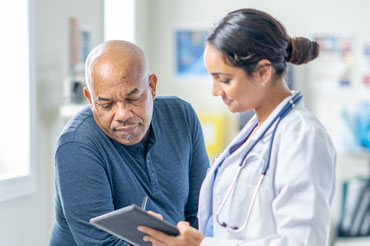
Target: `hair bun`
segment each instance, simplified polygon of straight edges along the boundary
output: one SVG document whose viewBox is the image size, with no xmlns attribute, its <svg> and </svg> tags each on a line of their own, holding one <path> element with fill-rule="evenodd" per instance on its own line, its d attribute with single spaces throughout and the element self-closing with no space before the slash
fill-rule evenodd
<svg viewBox="0 0 370 246">
<path fill-rule="evenodd" d="M 287 62 L 297 65 L 304 64 L 310 61 L 315 59 L 319 54 L 319 45 L 316 41 L 312 41 L 304 37 L 296 37 L 294 38 L 290 38 L 290 45 L 288 45 L 287 51 L 288 55 L 286 59 Z"/>
</svg>

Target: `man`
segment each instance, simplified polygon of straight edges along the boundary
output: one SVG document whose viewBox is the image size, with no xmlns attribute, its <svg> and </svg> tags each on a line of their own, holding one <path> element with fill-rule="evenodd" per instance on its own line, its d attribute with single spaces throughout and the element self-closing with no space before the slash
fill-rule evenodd
<svg viewBox="0 0 370 246">
<path fill-rule="evenodd" d="M 124 41 L 110 41 L 97 46 L 88 56 L 85 67 L 87 87 L 84 92 L 89 101 L 90 105 L 77 114 L 67 125 L 58 140 L 55 157 L 56 199 L 56 220 L 50 243 L 52 245 L 128 245 L 127 243 L 90 225 L 89 220 L 94 217 L 133 204 L 140 205 L 145 195 L 149 197 L 146 209 L 162 214 L 165 220 L 175 224 L 181 220 L 187 220 L 192 226 L 197 227 L 197 211 L 199 190 L 209 165 L 200 124 L 195 113 L 189 104 L 175 97 L 164 97 L 155 99 L 157 78 L 154 74 L 149 75 L 149 69 L 142 50 L 134 44 Z"/>
</svg>

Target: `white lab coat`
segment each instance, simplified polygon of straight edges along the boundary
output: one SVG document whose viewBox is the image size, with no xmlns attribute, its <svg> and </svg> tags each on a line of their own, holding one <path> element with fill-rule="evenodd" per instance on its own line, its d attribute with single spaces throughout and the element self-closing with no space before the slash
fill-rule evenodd
<svg viewBox="0 0 370 246">
<path fill-rule="evenodd" d="M 246 151 L 278 113 L 291 97 L 288 97 L 274 110 L 252 137 L 223 162 L 218 171 L 213 188 L 214 171 L 224 157 L 229 147 L 240 141 L 257 120 L 255 116 L 251 119 L 226 149 L 223 153 L 216 158 L 202 185 L 200 195 L 198 215 L 199 221 L 199 231 L 205 233 L 207 220 L 213 209 L 213 215 L 214 237 L 205 237 L 201 245 L 223 246 L 242 245 L 296 246 L 303 245 L 322 246 L 327 245 L 330 222 L 330 211 L 335 189 L 336 152 L 328 134 L 322 125 L 305 107 L 302 101 L 280 122 L 276 132 L 271 154 L 270 167 L 265 177 L 256 200 L 246 229 L 239 233 L 232 233 L 217 223 L 215 214 L 231 183 L 239 164 Z M 252 194 L 260 177 L 261 168 L 263 164 L 260 158 L 253 158 L 249 159 L 241 173 L 234 190 L 229 197 L 220 214 L 220 220 L 230 225 L 242 226 L 251 201 Z M 258 144 L 254 148 L 251 153 L 259 155 L 265 160 L 269 150 L 269 144 L 274 124 Z"/>
</svg>

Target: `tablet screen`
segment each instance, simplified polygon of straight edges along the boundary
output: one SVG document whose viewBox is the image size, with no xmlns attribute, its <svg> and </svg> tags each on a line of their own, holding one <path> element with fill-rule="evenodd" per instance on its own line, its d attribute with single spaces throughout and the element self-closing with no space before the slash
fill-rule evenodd
<svg viewBox="0 0 370 246">
<path fill-rule="evenodd" d="M 97 217 L 90 219 L 90 223 L 103 230 L 111 234 L 116 236 L 125 241 L 136 246 L 149 246 L 153 244 L 150 242 L 146 242 L 142 240 L 145 234 L 137 230 L 137 227 L 140 225 L 150 227 L 159 231 L 161 231 L 169 235 L 175 236 L 179 234 L 177 228 L 173 225 L 154 216 L 149 214 L 144 210 L 133 204 L 129 206 L 122 208 Z"/>
</svg>

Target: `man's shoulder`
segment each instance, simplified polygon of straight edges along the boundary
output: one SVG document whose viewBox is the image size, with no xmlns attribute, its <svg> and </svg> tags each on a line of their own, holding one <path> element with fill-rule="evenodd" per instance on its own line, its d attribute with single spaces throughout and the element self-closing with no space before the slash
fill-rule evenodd
<svg viewBox="0 0 370 246">
<path fill-rule="evenodd" d="M 176 96 L 157 96 L 154 101 L 156 105 L 157 103 L 158 105 L 169 104 L 173 104 L 184 105 L 189 106 L 190 104 L 184 100 Z"/>
<path fill-rule="evenodd" d="M 182 129 L 185 127 L 190 127 L 194 126 L 195 122 L 196 122 L 197 118 L 196 114 L 190 103 L 186 102 L 186 101 L 175 96 L 162 96 L 156 98 L 154 104 L 154 112 L 153 117 L 154 121 L 162 125 L 171 125 L 171 127 L 177 126 Z"/>
<path fill-rule="evenodd" d="M 154 104 L 155 110 L 157 110 L 168 113 L 185 113 L 183 112 L 190 113 L 188 112 L 193 113 L 193 109 L 190 103 L 178 97 L 174 96 L 159 96 L 155 98 Z"/>
<path fill-rule="evenodd" d="M 89 141 L 86 141 L 92 136 L 96 134 L 96 130 L 95 123 L 91 109 L 87 106 L 80 111 L 67 123 L 59 137 L 58 141 L 57 146 L 59 146 L 65 143 L 75 141 L 84 143 Z"/>
</svg>

